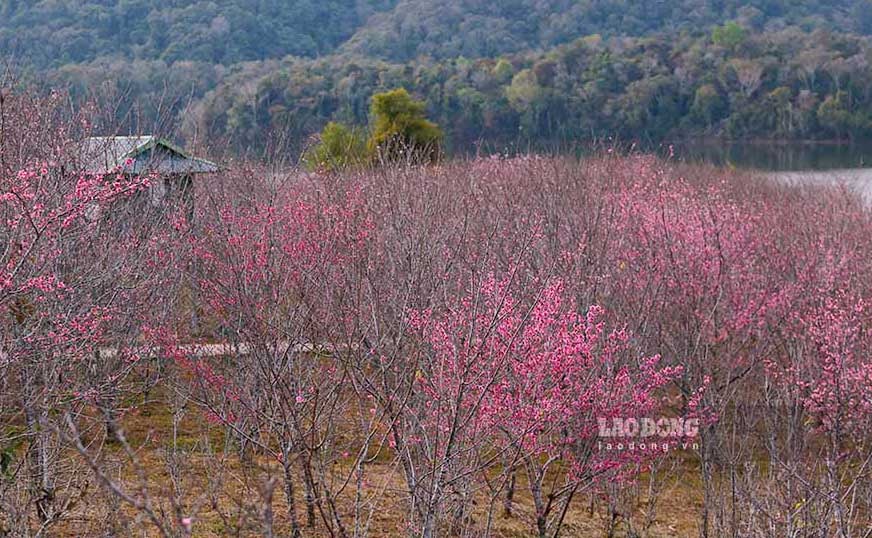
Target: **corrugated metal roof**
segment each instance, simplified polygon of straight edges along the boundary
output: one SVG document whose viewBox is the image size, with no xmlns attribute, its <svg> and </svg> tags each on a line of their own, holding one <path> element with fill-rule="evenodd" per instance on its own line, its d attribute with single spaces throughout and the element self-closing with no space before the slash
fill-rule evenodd
<svg viewBox="0 0 872 538">
<path fill-rule="evenodd" d="M 101 174 L 113 172 L 120 172 L 132 174 L 155 173 L 160 174 L 190 174 L 215 172 L 220 169 L 216 164 L 204 159 L 194 157 L 166 140 L 147 135 L 137 136 L 94 137 L 84 140 L 81 154 L 82 166 L 86 172 Z"/>
</svg>

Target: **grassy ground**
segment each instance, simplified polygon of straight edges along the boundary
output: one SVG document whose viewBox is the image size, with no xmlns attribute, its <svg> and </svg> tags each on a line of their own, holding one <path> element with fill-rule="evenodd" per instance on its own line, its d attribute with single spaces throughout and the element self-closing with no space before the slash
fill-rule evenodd
<svg viewBox="0 0 872 538">
<path fill-rule="evenodd" d="M 148 404 L 135 406 L 121 420 L 127 441 L 135 453 L 132 459 L 120 443 L 106 444 L 102 462 L 129 491 L 141 492 L 142 476 L 156 512 L 170 520 L 174 519 L 173 497 L 177 497 L 182 516 L 190 517 L 192 535 L 196 537 L 263 536 L 262 518 L 264 506 L 271 505 L 276 536 L 288 536 L 290 527 L 279 464 L 260 456 L 243 465 L 233 450 L 225 451 L 222 429 L 205 421 L 199 411 L 190 409 L 173 414 L 162 393 Z M 586 494 L 576 496 L 567 515 L 562 537 L 608 536 L 609 523 L 613 520 L 614 536 L 679 537 L 696 535 L 698 518 L 702 502 L 697 472 L 685 456 L 677 455 L 666 469 L 661 469 L 655 482 L 646 473 L 636 485 L 620 489 L 619 501 L 611 517 L 605 498 Z M 137 510 L 98 493 L 77 504 L 67 522 L 55 530 L 54 536 L 93 536 L 113 525 L 122 536 L 135 530 L 137 536 L 160 536 L 156 529 Z M 391 462 L 380 461 L 368 466 L 368 491 L 372 496 L 369 536 L 403 536 L 403 516 L 407 513 L 402 475 Z M 499 504 L 492 535 L 503 537 L 532 536 L 534 517 L 531 498 L 519 473 L 513 514 L 507 518 Z M 297 516 L 304 526 L 306 519 L 303 489 L 300 483 L 296 488 Z M 482 495 L 476 502 L 473 517 L 480 522 L 484 520 L 484 507 L 489 501 Z M 304 536 L 329 536 L 319 521 L 315 529 L 304 529 Z M 653 505 L 649 504 L 648 490 L 652 485 L 661 488 Z"/>
</svg>

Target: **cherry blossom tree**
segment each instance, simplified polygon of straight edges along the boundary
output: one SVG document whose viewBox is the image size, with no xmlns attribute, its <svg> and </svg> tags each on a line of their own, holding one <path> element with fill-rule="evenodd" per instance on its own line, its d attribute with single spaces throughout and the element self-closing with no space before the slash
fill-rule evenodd
<svg viewBox="0 0 872 538">
<path fill-rule="evenodd" d="M 53 523 L 61 516 L 71 498 L 58 499 L 56 495 L 63 481 L 76 482 L 79 477 L 56 475 L 57 461 L 63 458 L 54 427 L 53 417 L 67 410 L 75 414 L 111 395 L 127 369 L 106 372 L 100 365 L 100 349 L 126 337 L 123 303 L 131 298 L 131 290 L 138 283 L 137 270 L 127 265 L 126 248 L 136 248 L 136 243 L 114 242 L 112 252 L 101 247 L 112 233 L 99 214 L 144 188 L 148 180 L 113 176 L 92 176 L 67 172 L 58 162 L 25 167 L 12 176 L 0 177 L 0 201 L 4 226 L 0 243 L 2 253 L 0 275 L 0 313 L 4 328 L 0 351 L 6 391 L 4 408 L 18 410 L 25 424 L 23 433 L 5 442 L 27 445 L 27 471 L 31 488 L 29 493 L 42 526 Z"/>
</svg>

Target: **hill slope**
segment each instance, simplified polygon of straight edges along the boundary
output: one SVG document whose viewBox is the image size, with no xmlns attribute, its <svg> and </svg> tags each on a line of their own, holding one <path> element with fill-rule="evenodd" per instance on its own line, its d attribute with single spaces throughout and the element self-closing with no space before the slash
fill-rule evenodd
<svg viewBox="0 0 872 538">
<path fill-rule="evenodd" d="M 339 48 L 344 52 L 404 62 L 422 55 L 444 58 L 459 56 L 485 57 L 553 46 L 590 34 L 640 36 L 656 32 L 683 30 L 697 33 L 734 18 L 755 29 L 792 25 L 862 33 L 872 32 L 872 2 L 868 0 L 815 1 L 811 0 L 581 0 L 290 0 L 166 0 L 158 3 L 151 0 L 0 0 L 0 52 L 17 56 L 23 63 L 43 67 L 83 63 L 106 57 L 172 62 L 182 60 L 229 64 L 244 61 L 330 54 Z"/>
<path fill-rule="evenodd" d="M 471 143 L 537 143 L 611 137 L 652 142 L 697 136 L 780 139 L 872 139 L 872 0 L 289 0 L 0 0 L 0 62 L 11 57 L 32 77 L 53 86 L 69 88 L 75 98 L 101 96 L 111 100 L 117 119 L 131 132 L 162 130 L 142 122 L 180 129 L 185 138 L 228 139 L 241 148 L 264 147 L 270 137 L 291 141 L 289 151 L 296 151 L 329 120 L 365 125 L 372 93 L 403 86 L 427 102 L 429 115 L 442 125 L 453 148 L 469 148 Z"/>
<path fill-rule="evenodd" d="M 728 20 L 738 19 L 747 27 L 759 30 L 793 25 L 837 31 L 872 32 L 872 3 L 867 0 L 816 1 L 802 0 L 716 0 L 502 0 L 496 3 L 491 0 L 401 0 L 395 8 L 376 15 L 342 47 L 344 51 L 398 61 L 413 59 L 420 55 L 447 58 L 462 55 L 468 57 L 488 57 L 531 49 L 545 48 L 571 41 L 579 37 L 594 34 L 606 36 L 644 36 L 654 33 L 683 31 L 703 32 Z"/>
<path fill-rule="evenodd" d="M 148 0 L 68 0 L 60 1 L 0 0 L 0 52 L 15 54 L 26 63 L 43 67 L 88 62 L 105 56 L 135 59 L 173 61 L 188 60 L 227 64 L 243 61 L 282 57 L 288 55 L 313 56 L 330 52 L 350 36 L 375 12 L 393 7 L 395 0 L 296 0 L 289 2 L 278 0 L 170 0 L 159 2 Z"/>
</svg>

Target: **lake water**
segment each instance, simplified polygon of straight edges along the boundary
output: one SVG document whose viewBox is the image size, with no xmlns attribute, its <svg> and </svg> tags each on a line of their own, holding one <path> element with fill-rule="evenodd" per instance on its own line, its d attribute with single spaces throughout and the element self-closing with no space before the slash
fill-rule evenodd
<svg viewBox="0 0 872 538">
<path fill-rule="evenodd" d="M 723 143 L 724 144 L 676 145 L 674 149 L 677 158 L 700 162 L 706 162 L 723 166 L 781 172 L 818 170 L 816 171 L 872 168 L 872 143 L 838 145 L 834 144 L 803 144 Z"/>
<path fill-rule="evenodd" d="M 866 200 L 872 203 L 872 143 L 844 145 L 825 144 L 733 144 L 678 145 L 674 147 L 675 158 L 691 162 L 703 162 L 732 168 L 758 170 L 774 180 L 792 183 L 809 183 L 822 184 L 843 183 L 858 192 Z"/>
</svg>

